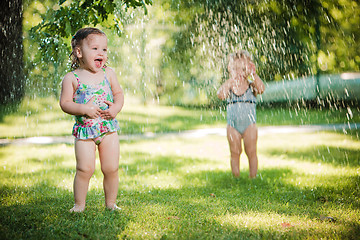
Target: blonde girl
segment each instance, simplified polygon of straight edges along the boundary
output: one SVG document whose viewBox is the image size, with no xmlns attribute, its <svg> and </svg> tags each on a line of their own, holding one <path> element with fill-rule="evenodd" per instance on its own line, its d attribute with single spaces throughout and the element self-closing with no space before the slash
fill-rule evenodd
<svg viewBox="0 0 360 240">
<path fill-rule="evenodd" d="M 227 100 L 227 137 L 229 144 L 231 159 L 230 158 L 232 173 L 234 177 L 239 177 L 240 173 L 240 157 L 242 150 L 242 140 L 244 143 L 245 152 L 248 158 L 249 166 L 250 178 L 255 178 L 258 170 L 257 145 L 256 109 L 256 95 L 264 92 L 265 88 L 264 84 L 260 78 L 256 73 L 255 65 L 252 61 L 249 53 L 244 50 L 240 50 L 231 55 L 228 64 L 229 79 L 222 84 L 217 93 L 218 97 L 222 100 Z M 248 80 L 251 75 L 253 79 L 253 83 Z"/>
</svg>

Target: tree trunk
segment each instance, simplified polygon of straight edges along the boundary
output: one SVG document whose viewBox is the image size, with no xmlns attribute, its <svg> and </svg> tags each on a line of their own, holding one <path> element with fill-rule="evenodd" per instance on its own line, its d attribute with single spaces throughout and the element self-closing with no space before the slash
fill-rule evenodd
<svg viewBox="0 0 360 240">
<path fill-rule="evenodd" d="M 0 3 L 0 53 L 1 51 L 0 60 L 0 108 L 3 110 L 5 106 L 20 102 L 24 95 L 25 80 L 23 70 L 23 56 L 22 33 L 22 0 L 1 0 Z"/>
</svg>

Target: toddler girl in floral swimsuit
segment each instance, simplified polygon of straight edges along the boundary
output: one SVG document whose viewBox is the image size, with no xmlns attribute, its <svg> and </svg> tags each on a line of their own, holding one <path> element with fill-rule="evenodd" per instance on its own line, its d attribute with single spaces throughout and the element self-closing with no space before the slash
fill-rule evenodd
<svg viewBox="0 0 360 240">
<path fill-rule="evenodd" d="M 105 66 L 107 59 L 107 37 L 103 32 L 96 28 L 82 28 L 72 37 L 72 66 L 74 71 L 67 73 L 62 82 L 60 105 L 63 111 L 67 113 L 75 116 L 76 122 L 73 128 L 73 134 L 75 138 L 76 174 L 74 180 L 74 195 L 75 203 L 74 207 L 69 210 L 72 212 L 82 212 L 85 208 L 86 197 L 90 179 L 95 169 L 96 145 L 98 148 L 101 165 L 101 169 L 104 175 L 104 183 L 105 201 L 106 207 L 113 210 L 120 209 L 116 204 L 116 200 L 119 182 L 118 174 L 119 156 L 119 141 L 117 132 L 120 126 L 115 118 L 122 108 L 124 103 L 124 94 L 117 80 L 116 73 L 110 68 Z"/>
<path fill-rule="evenodd" d="M 108 132 L 115 132 L 119 129 L 119 125 L 116 119 L 111 119 L 107 120 L 102 118 L 101 116 L 94 119 L 89 118 L 86 116 L 79 115 L 75 116 L 76 122 L 73 128 L 73 135 L 78 139 L 92 139 L 95 143 L 95 144 L 99 145 L 104 137 Z M 78 75 L 74 71 L 73 73 L 78 83 L 77 89 L 74 95 L 73 102 L 81 104 L 85 104 L 93 98 L 93 103 L 97 106 L 102 110 L 108 109 L 108 105 L 104 102 L 113 102 L 113 95 L 111 90 L 111 86 L 106 76 L 106 71 L 103 67 L 104 76 L 104 80 L 100 83 L 95 85 L 87 85 L 81 82 Z"/>
</svg>

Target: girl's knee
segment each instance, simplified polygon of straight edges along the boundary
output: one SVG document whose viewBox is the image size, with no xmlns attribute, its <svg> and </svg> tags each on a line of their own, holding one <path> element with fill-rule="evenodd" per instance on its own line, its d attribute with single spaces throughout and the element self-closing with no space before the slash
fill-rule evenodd
<svg viewBox="0 0 360 240">
<path fill-rule="evenodd" d="M 95 170 L 95 167 L 89 166 L 84 166 L 86 167 L 82 166 L 82 167 L 77 166 L 76 168 L 77 174 L 82 174 L 80 175 L 91 177 L 93 174 Z"/>
<path fill-rule="evenodd" d="M 229 152 L 231 153 L 231 157 L 240 157 L 241 153 L 242 153 L 242 149 L 238 149 L 234 150 L 233 149 Z"/>
<path fill-rule="evenodd" d="M 246 154 L 249 158 L 256 157 L 257 155 L 256 148 L 245 148 L 245 152 Z"/>
<path fill-rule="evenodd" d="M 102 165 L 101 170 L 104 175 L 113 175 L 118 173 L 118 166 L 103 166 Z"/>
<path fill-rule="evenodd" d="M 245 152 L 247 155 L 251 155 L 256 154 L 257 148 L 257 147 L 256 143 L 252 144 L 249 144 L 248 142 L 244 144 L 244 148 Z"/>
</svg>

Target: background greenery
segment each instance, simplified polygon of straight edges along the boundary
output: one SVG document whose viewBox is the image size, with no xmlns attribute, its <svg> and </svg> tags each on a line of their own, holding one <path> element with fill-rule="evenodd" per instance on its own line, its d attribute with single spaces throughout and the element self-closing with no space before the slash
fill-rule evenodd
<svg viewBox="0 0 360 240">
<path fill-rule="evenodd" d="M 159 0 L 147 5 L 145 13 L 142 8 L 131 9 L 122 1 L 63 1 L 57 2 L 49 0 L 43 2 L 27 0 L 24 3 L 24 42 L 27 95 L 58 95 L 61 78 L 69 68 L 70 39 L 79 27 L 89 24 L 98 26 L 107 32 L 109 39 L 110 56 L 109 64 L 118 74 L 120 82 L 126 91 L 142 97 L 143 101 L 155 100 L 166 104 L 187 105 L 219 105 L 215 95 L 216 89 L 226 76 L 225 66 L 228 54 L 238 48 L 248 49 L 253 55 L 258 67 L 259 74 L 265 82 L 296 78 L 302 76 L 360 70 L 359 21 L 360 8 L 358 1 L 344 0 L 329 1 L 325 0 L 291 1 L 282 0 L 260 1 L 231 1 L 223 0 L 199 1 Z"/>
</svg>

